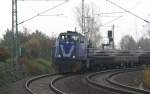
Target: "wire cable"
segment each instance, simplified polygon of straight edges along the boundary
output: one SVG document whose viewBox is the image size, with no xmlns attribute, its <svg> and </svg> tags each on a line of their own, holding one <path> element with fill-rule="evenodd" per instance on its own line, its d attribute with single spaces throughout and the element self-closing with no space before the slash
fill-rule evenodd
<svg viewBox="0 0 150 94">
<path fill-rule="evenodd" d="M 36 14 L 36 15 L 33 16 L 17 24 L 19 25 L 31 20 L 41 15 L 54 9 L 66 3 L 68 0 L 65 1 L 51 8 L 41 12 Z"/>
<path fill-rule="evenodd" d="M 112 19 L 114 20 L 109 21 L 102 25 L 100 26 L 105 26 L 107 24 L 111 23 L 116 20 L 120 19 L 120 18 L 124 16 L 119 16 L 119 17 Z"/>
<path fill-rule="evenodd" d="M 16 0 L 19 1 L 65 1 L 63 0 Z"/>
<path fill-rule="evenodd" d="M 38 15 L 41 16 L 61 16 L 65 14 L 60 13 L 62 14 L 55 14 L 43 15 Z"/>
<path fill-rule="evenodd" d="M 106 14 L 106 15 L 109 14 L 120 14 L 128 12 L 126 11 L 116 11 L 118 12 L 115 12 L 103 13 L 104 12 L 97 14 L 98 16 Z M 139 1 L 130 9 L 128 10 L 130 11 L 137 7 L 140 3 Z M 107 4 L 107 0 L 106 1 L 106 6 Z"/>
<path fill-rule="evenodd" d="M 120 6 L 113 2 L 109 0 L 106 0 L 109 2 L 114 5 L 123 10 L 136 17 L 148 23 L 150 23 L 150 21 L 147 20 L 142 18 L 143 17 L 140 17 L 130 11 L 129 11 L 126 9 Z"/>
</svg>

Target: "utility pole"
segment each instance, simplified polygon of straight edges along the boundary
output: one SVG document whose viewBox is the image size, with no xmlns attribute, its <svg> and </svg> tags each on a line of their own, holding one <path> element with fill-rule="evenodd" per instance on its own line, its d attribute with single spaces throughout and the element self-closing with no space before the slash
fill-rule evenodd
<svg viewBox="0 0 150 94">
<path fill-rule="evenodd" d="M 14 57 L 15 59 L 14 55 L 15 57 L 14 50 L 14 30 L 15 32 L 14 27 L 15 27 L 14 24 L 15 26 L 14 21 L 14 17 L 15 13 L 14 4 L 15 3 L 14 0 L 12 0 L 12 31 L 11 44 L 11 63 L 13 68 L 14 68 L 15 62 Z"/>
<path fill-rule="evenodd" d="M 15 62 L 16 60 L 16 65 L 17 71 L 19 69 L 20 70 L 21 65 L 20 65 L 18 61 L 19 61 L 19 43 L 18 30 L 18 11 L 17 0 L 15 0 L 15 4 L 16 12 L 15 19 L 16 19 L 15 23 L 16 25 L 15 29 L 16 27 L 15 36 L 15 41 L 16 53 L 16 57 Z"/>
<path fill-rule="evenodd" d="M 114 31 L 115 27 L 113 23 L 112 29 L 113 39 L 112 47 L 114 50 L 115 46 L 114 37 Z"/>
<path fill-rule="evenodd" d="M 17 17 L 18 19 L 17 14 L 17 0 L 12 0 L 12 34 L 13 32 L 12 39 L 12 62 L 16 70 L 17 68 L 18 70 L 17 65 L 18 67 L 19 52 L 19 48 L 18 33 L 18 21 Z"/>
<path fill-rule="evenodd" d="M 82 0 L 82 32 L 84 35 L 85 31 L 85 19 L 84 6 L 84 0 Z"/>
</svg>

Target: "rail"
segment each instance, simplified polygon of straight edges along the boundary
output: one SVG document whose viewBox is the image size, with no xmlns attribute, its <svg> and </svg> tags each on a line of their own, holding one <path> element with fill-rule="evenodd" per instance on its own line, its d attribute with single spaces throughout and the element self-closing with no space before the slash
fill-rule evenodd
<svg viewBox="0 0 150 94">
<path fill-rule="evenodd" d="M 141 90 L 141 89 L 128 86 L 120 84 L 111 80 L 111 77 L 120 73 L 128 72 L 140 70 L 138 69 L 128 69 L 122 70 L 116 69 L 118 70 L 111 70 L 105 71 L 94 73 L 91 74 L 86 77 L 86 81 L 91 84 L 95 86 L 109 90 L 114 92 L 126 94 L 140 94 L 138 93 L 142 94 L 140 93 L 145 94 L 150 94 L 150 91 L 145 90 Z M 103 85 L 105 84 L 96 83 L 98 82 L 91 79 L 91 78 L 99 74 L 105 73 L 109 73 L 107 72 L 114 72 L 112 75 L 112 73 L 109 75 L 105 77 L 105 81 L 106 81 L 111 84 L 113 85 L 113 86 Z M 116 87 L 113 87 L 114 85 Z M 117 87 L 119 88 L 116 88 Z"/>
<path fill-rule="evenodd" d="M 47 74 L 34 77 L 26 81 L 25 86 L 26 90 L 31 94 L 37 94 L 29 88 L 29 86 L 32 82 L 41 78 L 52 76 L 58 75 L 60 73 L 56 73 L 52 74 Z"/>
<path fill-rule="evenodd" d="M 145 94 L 150 94 L 150 91 L 146 90 L 145 90 L 138 88 L 133 87 L 124 85 L 117 82 L 111 79 L 112 77 L 122 73 L 125 73 L 123 72 L 117 72 L 119 73 L 114 73 L 110 75 L 107 77 L 106 76 L 106 80 L 110 83 L 115 85 L 129 90 L 129 89 L 132 90 Z M 128 72 L 130 72 L 129 70 Z"/>
</svg>

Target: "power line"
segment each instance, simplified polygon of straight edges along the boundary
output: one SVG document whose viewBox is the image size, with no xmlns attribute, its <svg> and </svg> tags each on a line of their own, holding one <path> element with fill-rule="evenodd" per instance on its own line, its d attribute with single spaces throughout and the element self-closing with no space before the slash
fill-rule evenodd
<svg viewBox="0 0 150 94">
<path fill-rule="evenodd" d="M 136 17 L 148 23 L 150 23 L 150 21 L 147 20 L 142 18 L 143 17 L 138 16 L 130 11 L 129 11 L 126 9 L 120 6 L 113 2 L 109 0 L 105 0 L 107 1 L 114 5 L 123 10 Z"/>
<path fill-rule="evenodd" d="M 19 1 L 65 1 L 63 0 L 16 0 Z M 65 0 L 67 1 L 69 0 Z"/>
<path fill-rule="evenodd" d="M 103 13 L 96 14 L 99 16 L 105 14 L 115 14 L 126 13 L 124 12 L 111 12 L 107 13 L 101 12 Z"/>
<path fill-rule="evenodd" d="M 54 9 L 66 3 L 67 1 L 67 0 L 51 8 L 41 12 L 36 14 L 36 15 L 33 16 L 17 24 L 19 25 L 31 20 L 41 15 Z"/>
<path fill-rule="evenodd" d="M 122 17 L 124 16 L 120 16 L 116 18 L 110 21 L 109 21 L 102 25 L 102 26 L 106 26 L 105 25 L 110 23 L 121 18 Z"/>
<path fill-rule="evenodd" d="M 61 16 L 65 14 L 52 14 L 50 15 L 38 15 L 41 16 Z"/>
<path fill-rule="evenodd" d="M 116 14 L 120 14 L 128 12 L 126 11 L 118 11 L 114 12 L 107 12 L 109 13 L 102 12 L 96 15 L 100 16 L 103 15 Z M 140 3 L 138 2 L 130 9 L 129 10 L 129 11 L 133 10 L 136 6 L 137 8 L 137 5 Z M 107 1 L 108 0 L 106 0 L 106 1 Z"/>
<path fill-rule="evenodd" d="M 98 15 L 96 16 L 105 17 L 110 17 L 112 18 L 117 17 L 121 17 L 119 16 L 107 16 L 101 15 L 103 16 Z"/>
</svg>

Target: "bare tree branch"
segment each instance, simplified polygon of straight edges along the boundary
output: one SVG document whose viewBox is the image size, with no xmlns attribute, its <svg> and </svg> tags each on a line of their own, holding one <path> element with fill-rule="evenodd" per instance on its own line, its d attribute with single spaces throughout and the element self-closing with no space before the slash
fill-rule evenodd
<svg viewBox="0 0 150 94">
<path fill-rule="evenodd" d="M 85 23 L 86 21 L 85 28 L 85 34 L 88 39 L 92 42 L 92 46 L 94 47 L 98 47 L 101 41 L 101 35 L 99 31 L 100 31 L 100 26 L 99 22 L 101 22 L 97 19 L 99 18 L 96 18 L 94 11 L 95 13 L 95 11 L 93 7 L 89 7 L 91 6 L 87 4 L 85 4 L 85 9 L 84 7 L 85 11 L 84 9 L 85 13 Z M 81 4 L 79 7 L 78 5 L 75 9 L 75 13 L 77 22 L 81 30 L 82 28 L 82 9 Z"/>
</svg>

